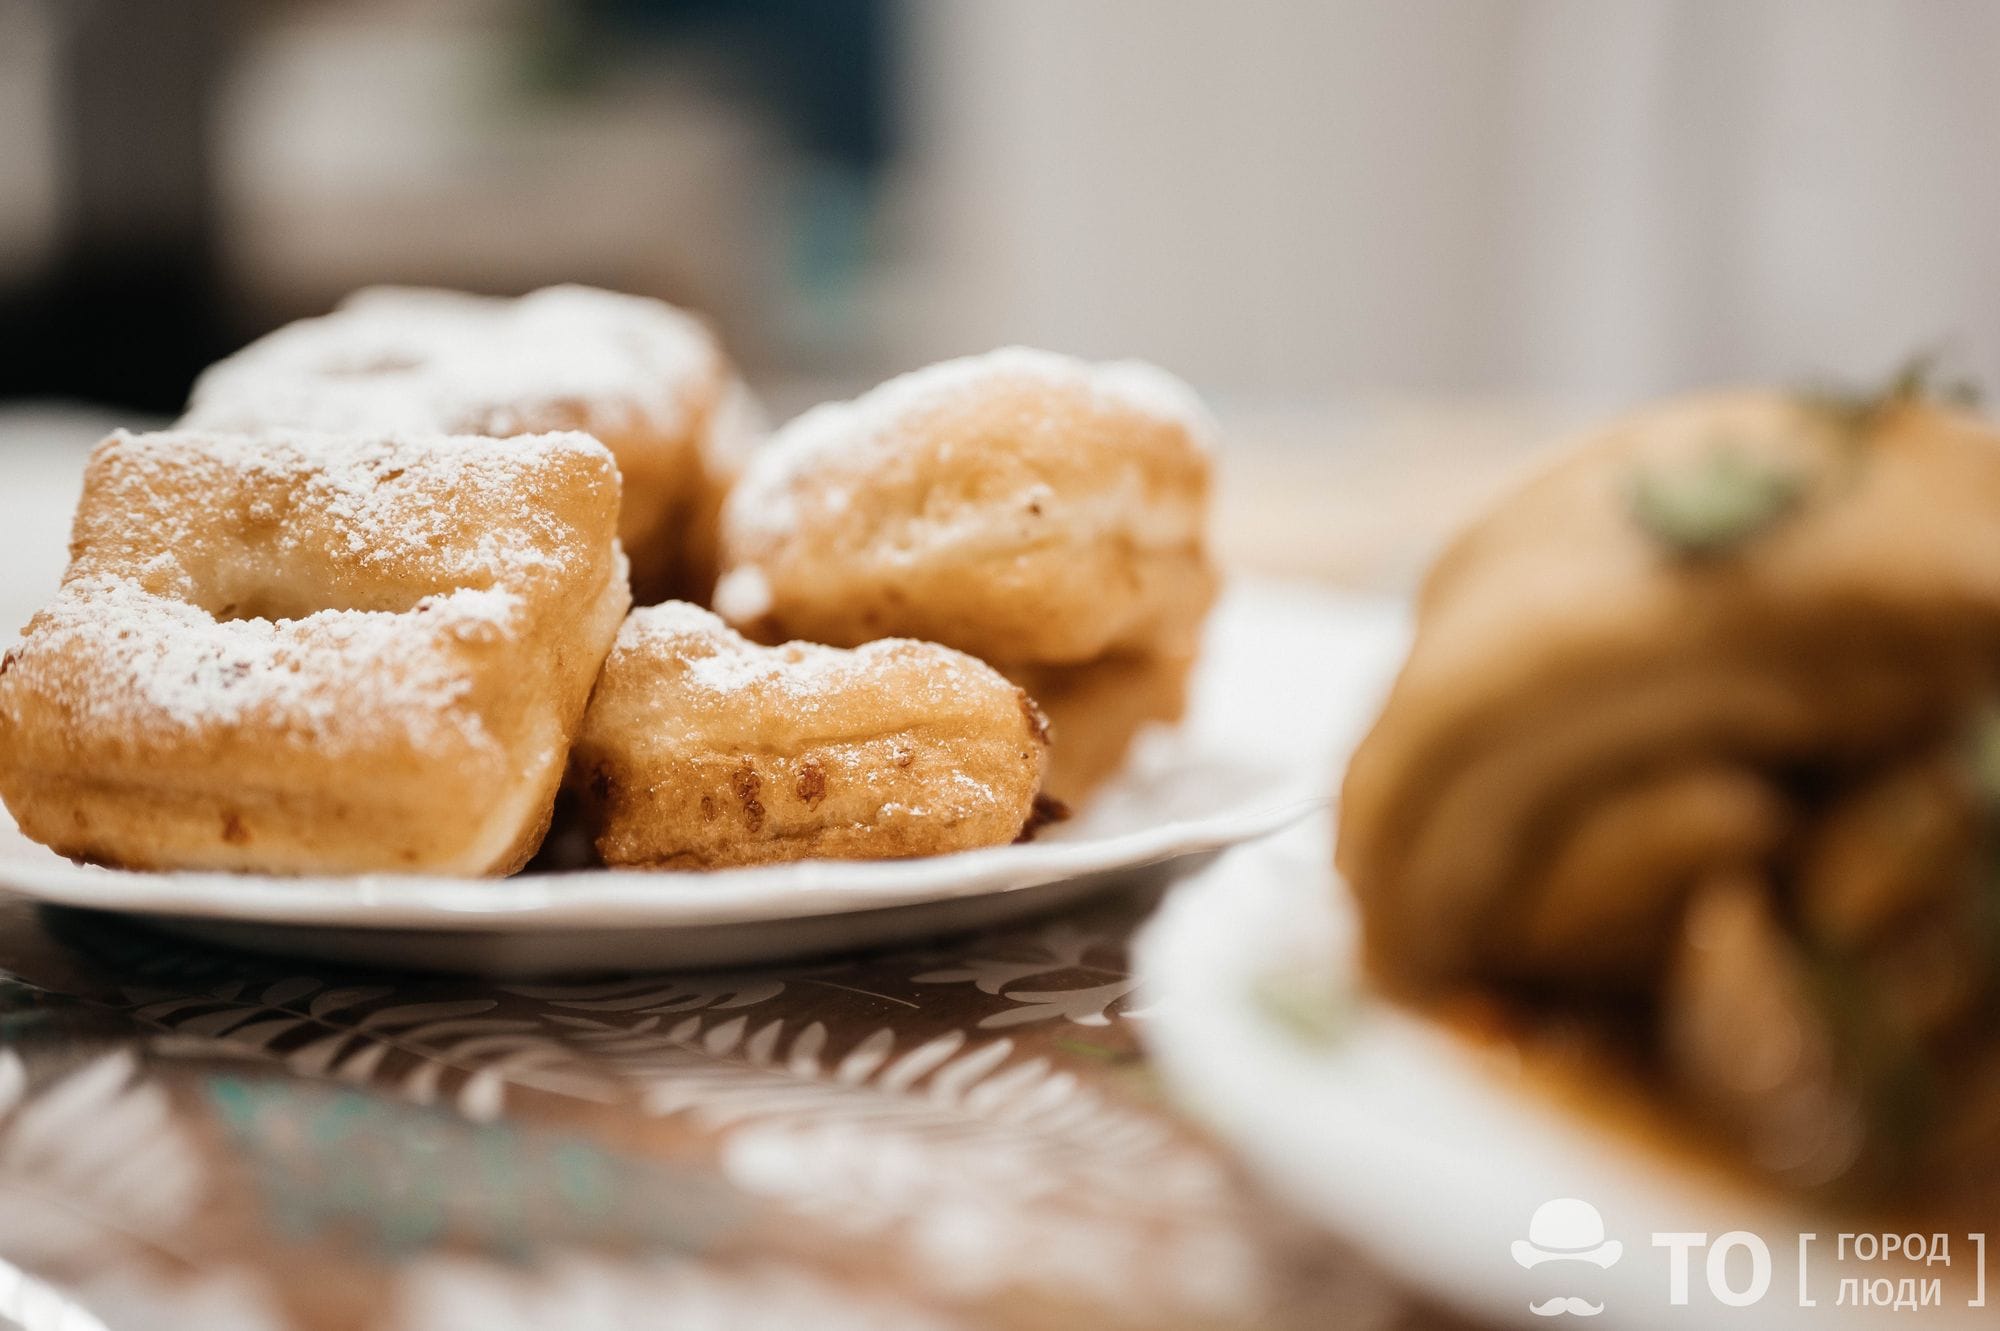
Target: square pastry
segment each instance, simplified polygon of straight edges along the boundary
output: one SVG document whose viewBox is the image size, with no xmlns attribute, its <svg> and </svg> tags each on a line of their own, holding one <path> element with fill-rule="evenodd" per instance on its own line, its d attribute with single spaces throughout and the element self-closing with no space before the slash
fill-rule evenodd
<svg viewBox="0 0 2000 1331">
<path fill-rule="evenodd" d="M 0 660 L 0 794 L 26 834 L 74 859 L 133 868 L 338 873 L 389 871 L 476 875 L 512 872 L 536 851 L 591 687 L 631 600 L 617 530 L 621 481 L 611 454 L 591 436 L 567 432 L 501 440 L 471 436 L 175 433 L 114 434 L 92 454 L 73 530 L 70 565 L 58 594 Z"/>
</svg>

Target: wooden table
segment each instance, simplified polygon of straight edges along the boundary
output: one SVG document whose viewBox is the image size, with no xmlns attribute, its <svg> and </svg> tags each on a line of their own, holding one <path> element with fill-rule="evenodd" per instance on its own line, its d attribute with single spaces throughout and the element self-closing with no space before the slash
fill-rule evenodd
<svg viewBox="0 0 2000 1331">
<path fill-rule="evenodd" d="M 1154 901 L 1129 894 L 997 932 L 894 952 L 739 973 L 512 984 L 352 972 L 174 942 L 108 917 L 43 910 L 0 896 L 0 1327 L 241 1330 L 507 1331 L 511 1328 L 1403 1328 L 1443 1323 L 1330 1240 L 1280 1214 L 1160 1092 L 1143 1053 L 1126 943 Z M 1387 587 L 1406 584 L 1428 544 L 1541 430 L 1534 413 L 1384 411 L 1263 417 L 1264 446 L 1232 455 L 1219 536 L 1237 564 Z M 80 447 L 98 422 L 0 416 L 0 610 L 17 623 L 54 581 Z"/>
</svg>

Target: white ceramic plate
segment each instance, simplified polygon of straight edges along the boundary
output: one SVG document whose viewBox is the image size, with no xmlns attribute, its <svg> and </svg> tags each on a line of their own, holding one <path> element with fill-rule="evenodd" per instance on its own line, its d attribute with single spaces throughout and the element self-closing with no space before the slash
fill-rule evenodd
<svg viewBox="0 0 2000 1331">
<path fill-rule="evenodd" d="M 1145 1038 L 1170 1089 L 1232 1144 L 1275 1195 L 1365 1251 L 1398 1277 L 1487 1323 L 1528 1326 L 1816 1328 L 1992 1326 L 2000 1282 L 1983 1309 L 1965 1306 L 1978 1292 L 1972 1247 L 1964 1233 L 1954 1234 L 1951 1267 L 1834 1260 L 1840 1233 L 1879 1229 L 1863 1220 L 1814 1213 L 1708 1168 L 1647 1150 L 1624 1131 L 1562 1111 L 1547 1094 L 1528 1089 L 1499 1058 L 1366 995 L 1355 963 L 1353 909 L 1330 867 L 1331 827 L 1322 813 L 1280 836 L 1231 852 L 1177 887 L 1138 939 L 1135 964 L 1146 999 Z M 1705 1249 L 1690 1249 L 1688 1303 L 1670 1302 L 1671 1247 L 1655 1246 L 1654 1234 L 1693 1233 L 1715 1238 L 1737 1231 L 1758 1235 L 1771 1256 L 1770 1289 L 1757 1303 L 1734 1309 L 1716 1300 L 1708 1288 Z M 1538 1207 L 1557 1198 L 1593 1205 L 1620 1253 L 1609 1268 L 1567 1259 L 1521 1268 L 1512 1253 Z M 1942 1303 L 1912 1311 L 1838 1304 L 1842 1277 L 1889 1281 L 1940 1277 Z M 1752 1255 L 1738 1246 L 1725 1258 L 1723 1279 L 1738 1292 L 1750 1289 Z M 1581 1298 L 1601 1314 L 1530 1313 L 1557 1297 Z M 1801 1306 L 1800 1236 L 1806 1234 L 1808 1285 Z"/>
<path fill-rule="evenodd" d="M 399 876 L 292 878 L 215 874 L 144 874 L 77 866 L 27 842 L 0 818 L 0 888 L 54 904 L 135 915 L 178 933 L 237 946 L 396 967 L 508 974 L 739 965 L 980 927 L 1066 902 L 1089 892 L 1186 871 L 1220 848 L 1271 832 L 1306 815 L 1325 801 L 1335 725 L 1359 723 L 1343 671 L 1376 671 L 1400 649 L 1400 614 L 1388 606 L 1299 589 L 1255 584 L 1234 589 L 1215 614 L 1187 722 L 1146 738 L 1130 769 L 1076 818 L 1027 843 L 926 860 L 867 862 L 820 861 L 706 873 L 590 870 L 488 881 Z"/>
</svg>

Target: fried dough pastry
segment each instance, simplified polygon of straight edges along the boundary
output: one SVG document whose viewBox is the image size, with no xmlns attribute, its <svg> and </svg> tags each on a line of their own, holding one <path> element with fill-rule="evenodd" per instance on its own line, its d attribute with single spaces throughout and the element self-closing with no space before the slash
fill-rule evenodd
<svg viewBox="0 0 2000 1331">
<path fill-rule="evenodd" d="M 183 432 L 110 436 L 91 457 L 73 530 L 70 565 L 59 592 L 0 661 L 0 793 L 25 834 L 72 858 L 127 868 L 322 873 L 401 871 L 483 876 L 517 869 L 538 846 L 590 688 L 629 604 L 626 564 L 617 544 L 618 470 L 603 445 L 580 433 L 517 438 L 323 436 L 289 432 L 253 437 Z"/>
<path fill-rule="evenodd" d="M 896 858 L 939 854 L 1011 842 L 1022 833 L 1041 783 L 1047 747 L 1043 719 L 1027 696 L 981 662 L 934 644 L 884 639 L 850 651 L 796 642 L 771 649 L 749 643 L 712 614 L 682 602 L 635 610 L 621 631 L 592 699 L 572 760 L 571 776 L 602 859 L 612 866 L 708 868 L 816 858 Z"/>
<path fill-rule="evenodd" d="M 1184 713 L 1193 659 L 1186 657 L 1120 657 L 1071 666 L 1002 666 L 997 668 L 1032 697 L 1048 718 L 1051 748 L 1043 792 L 1068 806 L 1080 806 L 1121 769 L 1133 742 L 1147 727 L 1177 723 Z"/>
<path fill-rule="evenodd" d="M 1162 371 L 1139 363 L 1093 365 L 1055 354 L 1015 348 L 941 364 L 889 381 L 852 402 L 822 405 L 782 428 L 752 460 L 723 514 L 724 565 L 715 605 L 734 625 L 762 642 L 794 637 L 847 646 L 893 635 L 933 640 L 990 660 L 1066 666 L 1115 655 L 1189 656 L 1217 584 L 1204 537 L 1210 484 L 1209 417 L 1188 388 Z"/>
<path fill-rule="evenodd" d="M 190 428 L 253 432 L 273 428 L 396 434 L 435 433 L 509 437 L 569 429 L 590 433 L 611 448 L 622 475 L 621 539 L 631 561 L 634 592 L 643 601 L 677 594 L 706 599 L 717 577 L 716 534 L 722 500 L 762 429 L 761 415 L 706 326 L 665 302 L 578 286 L 559 286 L 511 300 L 429 289 L 381 287 L 356 292 L 330 314 L 282 327 L 207 370 L 197 382 L 181 425 Z"/>
<path fill-rule="evenodd" d="M 2000 1160 L 2000 946 L 1992 887 L 2000 842 L 2000 434 L 1978 420 L 1933 405 L 1907 385 L 1870 401 L 1748 393 L 1696 398 L 1637 415 L 1603 431 L 1471 525 L 1442 556 L 1421 592 L 1415 643 L 1378 723 L 1353 757 L 1342 792 L 1337 862 L 1360 899 L 1371 966 L 1394 989 L 1423 999 L 1479 987 L 1580 1011 L 1649 1013 L 1668 1081 L 1768 1170 L 1799 1183 L 1906 1183 Z"/>
</svg>

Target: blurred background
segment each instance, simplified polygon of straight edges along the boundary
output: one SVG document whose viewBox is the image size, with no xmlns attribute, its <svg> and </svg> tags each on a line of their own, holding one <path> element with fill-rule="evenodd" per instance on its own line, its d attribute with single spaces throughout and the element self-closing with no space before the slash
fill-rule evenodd
<svg viewBox="0 0 2000 1331">
<path fill-rule="evenodd" d="M 946 355 L 1017 340 L 1090 355 L 1141 355 L 1175 368 L 1248 425 L 1240 434 L 1290 458 L 1337 445 L 1359 419 L 1405 421 L 1398 475 L 1427 464 L 1448 478 L 1469 444 L 1425 461 L 1431 412 L 1553 404 L 1557 417 L 1713 380 L 1877 376 L 1917 348 L 1942 346 L 1973 372 L 2000 367 L 2000 180 L 1987 159 L 2000 127 L 2000 7 L 1977 0 L 336 0 L 0 0 L 0 398 L 85 400 L 135 414 L 171 414 L 205 362 L 366 282 L 426 282 L 504 293 L 571 279 L 660 295 L 705 311 L 780 410 Z"/>
</svg>

